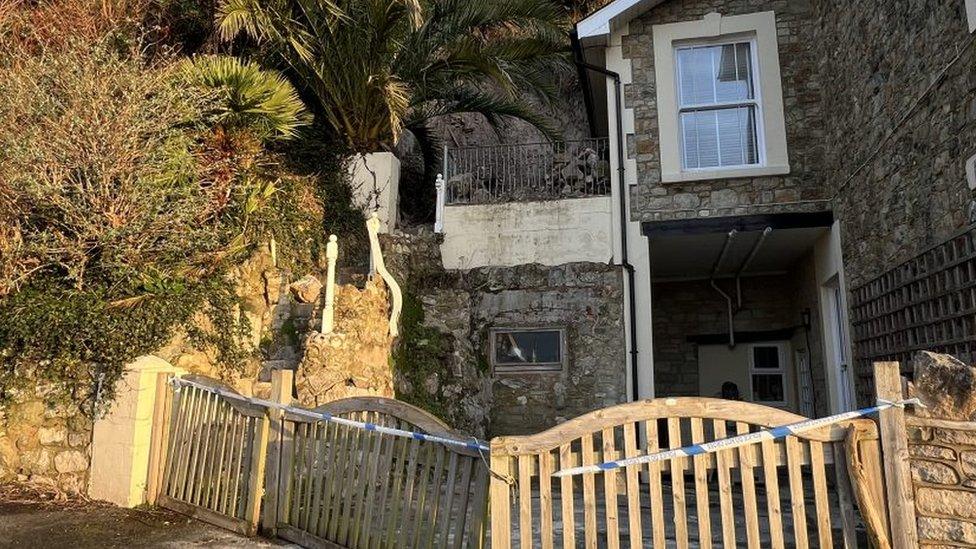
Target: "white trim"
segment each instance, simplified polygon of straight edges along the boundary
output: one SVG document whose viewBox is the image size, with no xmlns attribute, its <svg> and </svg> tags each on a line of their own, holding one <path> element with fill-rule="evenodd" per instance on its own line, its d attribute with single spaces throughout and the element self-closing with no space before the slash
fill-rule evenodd
<svg viewBox="0 0 976 549">
<path fill-rule="evenodd" d="M 615 0 L 578 22 L 576 27 L 578 39 L 609 38 L 611 33 L 622 28 L 633 18 L 650 9 L 660 4 L 666 0 Z"/>
<path fill-rule="evenodd" d="M 657 113 L 659 133 L 661 174 L 663 183 L 712 179 L 786 174 L 790 172 L 788 157 L 775 14 L 771 11 L 724 17 L 717 13 L 709 13 L 701 20 L 653 26 L 654 59 L 657 96 Z M 753 81 L 759 106 L 756 118 L 762 121 L 757 128 L 760 164 L 737 167 L 727 167 L 707 169 L 684 169 L 681 154 L 679 112 L 675 51 L 686 43 L 700 44 L 737 42 L 748 40 L 753 43 Z"/>
</svg>

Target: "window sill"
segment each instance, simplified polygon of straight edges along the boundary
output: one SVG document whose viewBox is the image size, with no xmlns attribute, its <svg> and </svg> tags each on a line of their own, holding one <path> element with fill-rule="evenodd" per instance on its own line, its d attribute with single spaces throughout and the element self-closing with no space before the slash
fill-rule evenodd
<svg viewBox="0 0 976 549">
<path fill-rule="evenodd" d="M 769 166 L 762 166 L 741 168 L 706 170 L 678 172 L 662 172 L 662 183 L 668 183 L 722 179 L 752 177 L 782 175 L 790 173 L 790 169 L 788 165 L 773 165 Z"/>
</svg>

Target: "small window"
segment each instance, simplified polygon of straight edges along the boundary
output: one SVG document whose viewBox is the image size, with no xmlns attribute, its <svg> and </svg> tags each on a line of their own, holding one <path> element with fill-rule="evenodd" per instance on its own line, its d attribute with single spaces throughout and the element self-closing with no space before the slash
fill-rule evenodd
<svg viewBox="0 0 976 549">
<path fill-rule="evenodd" d="M 750 376 L 753 401 L 766 404 L 786 404 L 786 381 L 782 345 L 753 345 L 750 350 Z"/>
<path fill-rule="evenodd" d="M 676 49 L 676 72 L 683 169 L 690 170 L 751 166 L 760 165 L 759 107 L 752 42 L 745 41 L 725 44 L 682 47 Z"/>
<path fill-rule="evenodd" d="M 561 371 L 564 363 L 564 329 L 492 329 L 491 334 L 491 362 L 496 371 L 526 372 L 547 371 Z"/>
</svg>

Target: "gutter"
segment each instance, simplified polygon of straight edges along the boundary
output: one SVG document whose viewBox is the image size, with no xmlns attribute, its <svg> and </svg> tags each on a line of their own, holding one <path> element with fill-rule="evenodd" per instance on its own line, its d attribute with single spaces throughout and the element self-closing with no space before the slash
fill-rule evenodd
<svg viewBox="0 0 976 549">
<path fill-rule="evenodd" d="M 627 274 L 628 302 L 630 362 L 631 372 L 631 401 L 638 401 L 638 357 L 636 320 L 635 269 L 629 261 L 627 227 L 627 205 L 626 194 L 628 190 L 624 179 L 625 171 L 624 165 L 625 157 L 624 150 L 626 146 L 622 120 L 622 83 L 619 73 L 583 61 L 577 32 L 575 28 L 570 34 L 575 64 L 581 72 L 592 71 L 614 81 L 615 101 L 615 128 L 617 139 L 617 173 L 619 206 L 620 242 L 621 246 L 620 265 Z"/>
</svg>

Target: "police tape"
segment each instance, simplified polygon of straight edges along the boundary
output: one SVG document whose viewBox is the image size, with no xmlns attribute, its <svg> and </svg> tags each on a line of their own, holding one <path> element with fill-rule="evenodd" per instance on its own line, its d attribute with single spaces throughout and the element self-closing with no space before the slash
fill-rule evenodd
<svg viewBox="0 0 976 549">
<path fill-rule="evenodd" d="M 174 377 L 172 382 L 178 391 L 180 386 L 191 386 L 226 398 L 240 401 L 272 409 L 282 410 L 297 415 L 320 421 L 324 421 L 377 433 L 464 448 L 480 452 L 489 452 L 489 445 L 473 436 L 468 441 L 436 435 L 388 427 L 369 422 L 362 422 L 336 416 L 330 413 L 313 411 L 259 398 L 249 397 L 208 385 L 190 380 Z"/>
<path fill-rule="evenodd" d="M 895 402 L 880 400 L 875 406 L 816 419 L 808 420 L 721 439 L 706 443 L 692 445 L 624 459 L 560 470 L 554 473 L 554 477 L 563 477 L 611 470 L 632 465 L 665 461 L 678 458 L 690 457 L 753 444 L 765 440 L 773 440 L 801 433 L 844 421 L 869 415 L 891 407 L 903 408 L 907 405 L 922 405 L 918 398 L 913 398 Z"/>
</svg>

